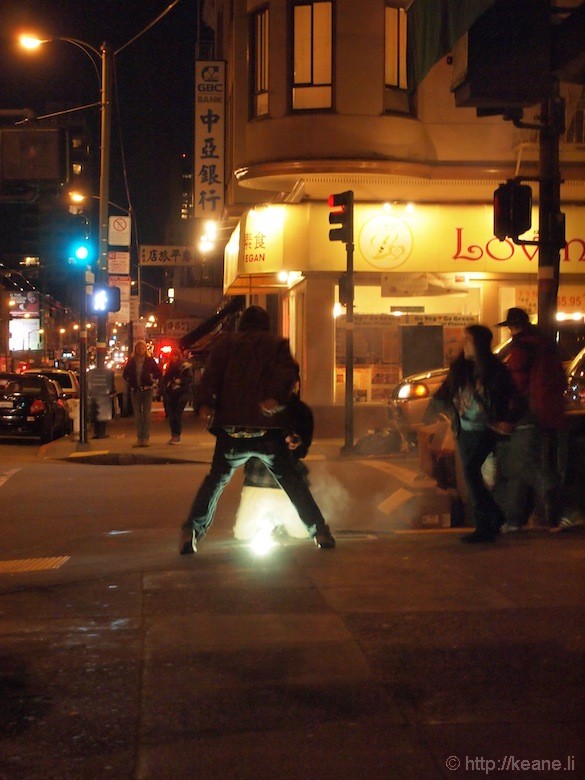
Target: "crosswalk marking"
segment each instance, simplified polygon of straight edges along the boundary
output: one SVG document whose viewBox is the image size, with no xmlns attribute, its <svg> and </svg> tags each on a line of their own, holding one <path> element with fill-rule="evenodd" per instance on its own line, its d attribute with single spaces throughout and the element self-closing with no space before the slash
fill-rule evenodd
<svg viewBox="0 0 585 780">
<path fill-rule="evenodd" d="M 380 503 L 378 505 L 379 510 L 388 516 L 392 515 L 395 511 L 409 501 L 415 494 L 403 488 L 400 488 L 390 495 Z"/>
<path fill-rule="evenodd" d="M 64 565 L 70 558 L 70 556 L 63 556 L 59 557 L 42 558 L 24 559 L 19 559 L 3 561 L 0 560 L 0 574 L 8 574 L 35 571 L 40 571 L 57 569 Z"/>
<path fill-rule="evenodd" d="M 20 469 L 18 467 L 17 469 L 13 469 L 8 471 L 0 472 L 0 487 L 6 482 L 7 482 L 10 477 L 17 473 Z"/>
</svg>

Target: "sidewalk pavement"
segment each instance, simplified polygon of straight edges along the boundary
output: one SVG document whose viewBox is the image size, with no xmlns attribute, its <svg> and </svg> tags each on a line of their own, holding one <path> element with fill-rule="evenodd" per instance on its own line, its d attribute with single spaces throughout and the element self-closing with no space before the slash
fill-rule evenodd
<svg viewBox="0 0 585 780">
<path fill-rule="evenodd" d="M 87 442 L 80 445 L 78 432 L 49 443 L 41 451 L 41 457 L 55 459 L 79 458 L 107 460 L 107 456 L 134 459 L 138 462 L 150 461 L 179 462 L 211 462 L 215 441 L 212 435 L 202 427 L 191 409 L 186 409 L 183 419 L 183 434 L 179 445 L 171 445 L 169 428 L 161 402 L 154 402 L 151 417 L 151 433 L 148 447 L 135 448 L 136 437 L 133 417 L 118 417 L 106 423 L 106 438 L 94 438 L 93 424 L 88 426 Z M 364 455 L 342 454 L 343 438 L 313 439 L 307 462 L 319 460 L 347 460 L 353 458 L 364 459 Z M 420 475 L 417 458 L 404 458 L 397 452 L 389 457 L 399 461 L 415 475 Z M 378 455 L 382 459 L 389 456 Z"/>
<path fill-rule="evenodd" d="M 343 465 L 353 461 L 366 462 L 373 476 L 371 491 L 379 496 L 378 508 L 386 520 L 384 524 L 388 530 L 429 527 L 447 527 L 450 523 L 450 497 L 446 491 L 437 488 L 436 481 L 420 472 L 418 456 L 395 453 L 365 455 L 346 451 L 343 438 L 313 439 L 308 456 L 304 460 L 310 470 L 324 462 L 329 463 L 329 471 L 338 472 Z M 93 438 L 93 427 L 88 431 L 87 442 L 80 445 L 78 432 L 40 447 L 39 455 L 45 459 L 76 461 L 98 465 L 151 465 L 197 463 L 210 465 L 216 440 L 199 422 L 191 410 L 187 410 L 184 416 L 182 437 L 180 444 L 170 444 L 170 431 L 161 404 L 154 403 L 152 414 L 149 447 L 136 447 L 135 423 L 131 417 L 118 417 L 106 424 L 106 438 Z"/>
</svg>

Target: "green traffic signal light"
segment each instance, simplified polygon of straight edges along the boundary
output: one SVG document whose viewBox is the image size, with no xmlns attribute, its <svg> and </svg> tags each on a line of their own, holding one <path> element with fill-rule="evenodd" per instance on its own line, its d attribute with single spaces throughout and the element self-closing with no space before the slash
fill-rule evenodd
<svg viewBox="0 0 585 780">
<path fill-rule="evenodd" d="M 83 261 L 88 259 L 89 255 L 89 250 L 86 244 L 80 244 L 75 247 L 73 254 L 76 260 Z"/>
</svg>

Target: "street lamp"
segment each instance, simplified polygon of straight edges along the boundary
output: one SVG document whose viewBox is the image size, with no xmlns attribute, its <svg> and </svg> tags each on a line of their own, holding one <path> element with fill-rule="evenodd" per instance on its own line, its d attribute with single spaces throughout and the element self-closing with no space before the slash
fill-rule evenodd
<svg viewBox="0 0 585 780">
<path fill-rule="evenodd" d="M 98 252 L 97 267 L 99 281 L 106 281 L 108 250 L 108 222 L 111 122 L 111 104 L 110 51 L 108 45 L 104 42 L 99 49 L 84 41 L 69 37 L 60 37 L 41 39 L 31 35 L 21 35 L 19 41 L 24 48 L 33 50 L 46 43 L 59 41 L 71 44 L 82 50 L 91 62 L 97 76 L 100 87 L 100 156 Z M 80 333 L 80 432 L 79 445 L 80 449 L 87 448 L 87 417 L 86 413 L 88 402 L 87 367 L 87 339 L 85 330 Z M 105 357 L 107 345 L 107 314 L 98 316 L 98 329 L 96 349 L 97 368 L 104 369 Z M 87 301 L 86 278 L 83 280 L 84 297 L 83 318 L 87 316 Z"/>
<path fill-rule="evenodd" d="M 108 220 L 111 131 L 111 78 L 110 49 L 105 41 L 99 50 L 91 44 L 75 38 L 63 36 L 42 39 L 26 34 L 19 37 L 21 45 L 28 50 L 34 50 L 46 43 L 59 41 L 71 44 L 82 50 L 91 62 L 100 83 L 100 156 L 99 211 L 98 258 L 97 265 L 100 281 L 105 280 L 107 270 L 108 248 Z M 98 318 L 98 367 L 102 368 L 105 362 L 106 340 L 106 316 Z"/>
</svg>

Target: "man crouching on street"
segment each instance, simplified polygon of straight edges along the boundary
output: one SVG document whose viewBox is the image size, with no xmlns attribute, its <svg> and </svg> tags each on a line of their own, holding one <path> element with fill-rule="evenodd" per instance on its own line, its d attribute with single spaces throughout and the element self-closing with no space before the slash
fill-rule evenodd
<svg viewBox="0 0 585 780">
<path fill-rule="evenodd" d="M 217 438 L 210 471 L 197 492 L 187 519 L 181 528 L 180 553 L 184 555 L 196 552 L 196 544 L 204 536 L 212 522 L 219 498 L 236 470 L 252 457 L 256 457 L 265 465 L 288 496 L 318 547 L 329 549 L 335 547 L 335 541 L 306 483 L 295 469 L 285 437 L 287 426 L 285 405 L 297 382 L 298 368 L 291 354 L 288 340 L 270 332 L 269 314 L 259 306 L 251 306 L 244 311 L 240 319 L 237 332 L 222 335 L 209 357 L 201 381 L 195 390 L 194 408 L 201 418 L 209 423 L 209 429 Z"/>
</svg>

